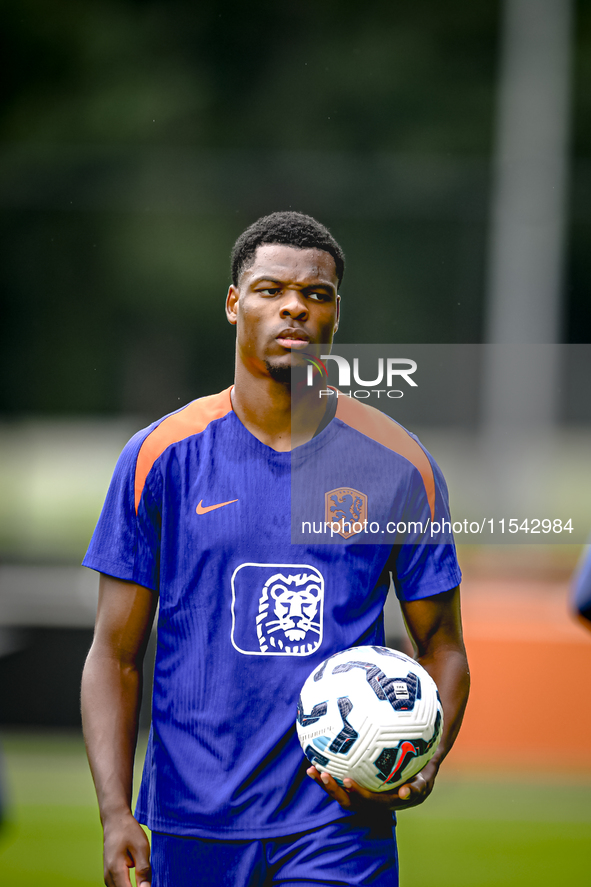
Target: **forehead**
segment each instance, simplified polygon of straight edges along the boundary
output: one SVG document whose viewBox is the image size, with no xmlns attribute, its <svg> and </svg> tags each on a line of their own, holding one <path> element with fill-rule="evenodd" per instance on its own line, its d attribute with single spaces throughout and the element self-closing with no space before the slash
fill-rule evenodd
<svg viewBox="0 0 591 887">
<path fill-rule="evenodd" d="M 253 264 L 244 271 L 244 277 L 250 279 L 265 277 L 288 282 L 306 282 L 332 284 L 335 288 L 338 283 L 334 258 L 330 253 L 319 249 L 301 249 L 291 246 L 276 244 L 265 244 L 258 247 L 255 253 Z"/>
</svg>

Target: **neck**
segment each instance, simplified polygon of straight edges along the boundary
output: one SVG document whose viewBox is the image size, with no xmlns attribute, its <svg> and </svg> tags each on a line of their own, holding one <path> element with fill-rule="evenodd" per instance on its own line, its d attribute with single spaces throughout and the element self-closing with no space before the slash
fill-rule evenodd
<svg viewBox="0 0 591 887">
<path fill-rule="evenodd" d="M 235 383 L 232 393 L 232 405 L 237 416 L 245 427 L 264 444 L 278 451 L 285 452 L 310 440 L 321 422 L 326 406 L 325 400 L 319 397 L 319 391 L 323 384 L 321 379 L 311 387 L 306 387 L 304 379 L 293 388 L 274 379 L 267 375 L 253 375 L 241 363 L 237 363 L 235 375 Z"/>
</svg>

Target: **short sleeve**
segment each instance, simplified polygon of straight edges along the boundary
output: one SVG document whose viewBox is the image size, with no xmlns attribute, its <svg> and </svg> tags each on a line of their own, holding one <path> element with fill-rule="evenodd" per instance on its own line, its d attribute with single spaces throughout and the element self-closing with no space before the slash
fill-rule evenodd
<svg viewBox="0 0 591 887">
<path fill-rule="evenodd" d="M 117 578 L 134 582 L 153 590 L 158 590 L 160 554 L 162 482 L 157 466 L 153 467 L 146 480 L 136 513 L 134 489 L 136 467 L 139 450 L 150 429 L 136 434 L 125 447 L 117 463 L 100 517 L 82 565 Z"/>
<path fill-rule="evenodd" d="M 424 505 L 414 497 L 407 503 L 405 515 L 407 522 L 416 522 L 422 528 L 413 534 L 412 539 L 394 547 L 391 559 L 391 569 L 397 596 L 403 600 L 415 600 L 449 591 L 459 585 L 462 577 L 457 558 L 452 529 L 447 486 L 440 468 L 430 455 L 426 452 L 432 467 L 435 484 L 435 513 L 430 517 Z"/>
</svg>

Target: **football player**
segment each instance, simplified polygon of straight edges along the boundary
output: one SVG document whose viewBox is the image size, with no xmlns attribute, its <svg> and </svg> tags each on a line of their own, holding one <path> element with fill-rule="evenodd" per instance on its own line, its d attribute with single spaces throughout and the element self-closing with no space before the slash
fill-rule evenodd
<svg viewBox="0 0 591 887">
<path fill-rule="evenodd" d="M 160 887 L 187 885 L 396 885 L 398 881 L 394 812 L 424 802 L 459 729 L 468 694 L 469 676 L 461 629 L 459 594 L 460 573 L 452 540 L 423 545 L 420 539 L 379 544 L 354 530 L 359 524 L 410 517 L 419 522 L 449 520 L 446 486 L 437 465 L 414 437 L 377 410 L 345 397 L 318 397 L 319 377 L 294 400 L 292 373 L 331 344 L 339 319 L 344 253 L 327 229 L 309 216 L 286 211 L 261 218 L 241 235 L 234 247 L 225 315 L 236 328 L 235 384 L 220 393 L 198 399 L 136 434 L 122 452 L 84 564 L 101 573 L 95 636 L 83 674 L 82 701 L 84 731 L 103 824 L 105 883 L 111 887 L 128 887 L 133 866 L 138 885 Z M 342 786 L 306 762 L 296 737 L 295 718 L 300 688 L 314 667 L 335 652 L 356 645 L 384 644 L 382 611 L 392 576 L 418 660 L 438 683 L 446 724 L 438 751 L 424 770 L 398 789 L 374 794 L 346 779 Z M 131 810 L 132 774 L 141 692 L 142 658 L 159 604 L 151 729 L 137 808 Z M 342 532 L 292 543 L 292 513 L 313 522 L 324 521 L 332 500 L 343 509 Z M 139 822 L 152 830 L 151 861 L 149 842 Z"/>
</svg>

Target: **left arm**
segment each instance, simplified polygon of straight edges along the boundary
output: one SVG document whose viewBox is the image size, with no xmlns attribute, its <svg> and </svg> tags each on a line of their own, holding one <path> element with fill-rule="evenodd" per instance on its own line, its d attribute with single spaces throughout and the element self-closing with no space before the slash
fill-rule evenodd
<svg viewBox="0 0 591 887">
<path fill-rule="evenodd" d="M 449 752 L 459 732 L 469 693 L 470 678 L 462 634 L 459 587 L 438 595 L 408 602 L 400 602 L 417 661 L 429 672 L 437 684 L 444 712 L 444 727 L 442 737 L 434 756 L 424 768 L 409 781 L 393 791 L 372 792 L 359 786 L 350 779 L 344 779 L 344 789 L 327 773 L 320 774 L 313 766 L 306 771 L 331 797 L 347 809 L 363 806 L 370 802 L 387 806 L 391 809 L 401 809 L 422 803 L 431 792 L 441 763 Z"/>
</svg>

